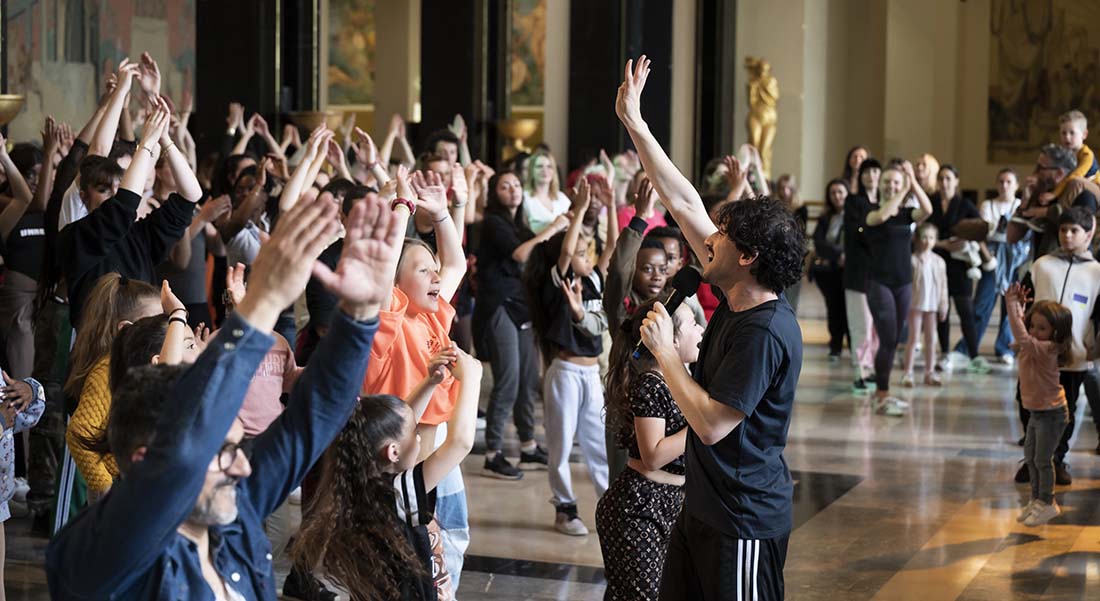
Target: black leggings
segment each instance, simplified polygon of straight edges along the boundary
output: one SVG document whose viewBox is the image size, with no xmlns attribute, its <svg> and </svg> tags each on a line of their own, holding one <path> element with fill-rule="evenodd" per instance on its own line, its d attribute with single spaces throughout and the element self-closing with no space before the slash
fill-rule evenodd
<svg viewBox="0 0 1100 601">
<path fill-rule="evenodd" d="M 848 334 L 848 328 L 843 281 L 843 272 L 838 270 L 834 272 L 815 272 L 815 281 L 820 289 L 825 300 L 829 335 L 829 349 L 830 355 L 839 356 L 842 351 L 844 339 Z"/>
<path fill-rule="evenodd" d="M 879 347 L 874 360 L 876 386 L 879 391 L 888 391 L 891 371 L 898 344 L 901 325 L 906 321 L 911 301 L 912 283 L 896 287 L 891 287 L 869 278 L 866 283 L 866 293 L 875 331 L 879 339 Z"/>
<path fill-rule="evenodd" d="M 959 317 L 963 337 L 966 342 L 969 354 L 972 359 L 979 355 L 975 316 L 972 295 L 957 295 L 952 297 L 956 311 Z M 939 343 L 944 357 L 950 352 L 950 318 L 937 322 Z"/>
</svg>

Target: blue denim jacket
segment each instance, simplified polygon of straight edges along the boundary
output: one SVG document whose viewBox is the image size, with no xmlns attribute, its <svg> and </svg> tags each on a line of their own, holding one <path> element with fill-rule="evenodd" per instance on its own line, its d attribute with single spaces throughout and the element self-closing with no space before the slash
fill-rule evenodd
<svg viewBox="0 0 1100 601">
<path fill-rule="evenodd" d="M 189 517 L 202 488 L 210 462 L 217 453 L 240 408 L 253 374 L 273 343 L 273 338 L 255 330 L 239 316 L 232 315 L 197 361 L 178 381 L 158 422 L 156 438 L 143 457 L 100 501 L 81 513 L 53 538 L 47 550 L 46 569 L 52 599 L 216 599 L 202 576 L 197 547 L 176 530 Z M 353 411 L 363 381 L 377 322 L 359 323 L 337 311 L 329 334 L 324 338 L 293 389 L 286 411 L 254 441 L 251 475 L 238 483 L 238 519 L 230 525 L 210 528 L 210 546 L 215 568 L 227 584 L 246 599 L 277 599 L 271 550 L 261 522 L 281 504 L 343 427 Z"/>
</svg>

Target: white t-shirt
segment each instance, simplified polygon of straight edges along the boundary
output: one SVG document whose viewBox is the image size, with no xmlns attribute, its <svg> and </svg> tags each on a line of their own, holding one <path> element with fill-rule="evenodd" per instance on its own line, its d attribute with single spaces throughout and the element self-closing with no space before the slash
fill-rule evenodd
<svg viewBox="0 0 1100 601">
<path fill-rule="evenodd" d="M 988 240 L 991 242 L 1007 242 L 1006 231 L 999 231 L 998 226 L 1002 217 L 1007 221 L 1011 218 L 1016 209 L 1021 202 L 1015 198 L 1008 201 L 1001 201 L 996 199 L 983 201 L 980 206 L 979 210 L 981 218 L 989 225 L 989 235 Z"/>
<path fill-rule="evenodd" d="M 533 233 L 537 234 L 545 230 L 558 216 L 567 212 L 571 204 L 568 198 L 560 191 L 552 202 L 552 209 L 547 209 L 542 202 L 532 197 L 525 191 L 523 202 L 529 225 Z"/>
</svg>

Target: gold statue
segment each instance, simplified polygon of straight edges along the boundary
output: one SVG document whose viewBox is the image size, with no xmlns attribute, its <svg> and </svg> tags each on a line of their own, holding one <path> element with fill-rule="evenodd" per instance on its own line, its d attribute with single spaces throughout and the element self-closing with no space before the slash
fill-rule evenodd
<svg viewBox="0 0 1100 601">
<path fill-rule="evenodd" d="M 765 178 L 770 178 L 771 169 L 772 149 L 775 136 L 777 120 L 777 102 L 779 98 L 779 89 L 777 81 L 770 73 L 770 64 L 764 59 L 750 56 L 745 58 L 745 67 L 749 75 L 749 81 L 747 88 L 749 109 L 746 119 L 746 125 L 749 142 L 759 150 Z"/>
</svg>

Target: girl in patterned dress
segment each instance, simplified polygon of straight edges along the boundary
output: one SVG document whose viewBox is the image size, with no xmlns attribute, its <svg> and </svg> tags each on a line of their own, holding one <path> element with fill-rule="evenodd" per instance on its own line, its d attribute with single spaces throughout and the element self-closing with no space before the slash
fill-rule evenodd
<svg viewBox="0 0 1100 601">
<path fill-rule="evenodd" d="M 657 600 L 669 535 L 680 512 L 683 501 L 684 467 L 683 458 L 688 424 L 675 404 L 658 366 L 647 352 L 635 360 L 633 353 L 639 341 L 641 323 L 655 303 L 651 301 L 638 307 L 617 333 L 606 380 L 608 422 L 615 422 L 619 446 L 628 452 L 628 468 L 617 477 L 597 504 L 596 521 L 608 584 L 605 600 Z M 676 332 L 675 345 L 684 364 L 696 362 L 704 328 L 696 323 L 690 307 L 682 305 L 672 314 Z"/>
</svg>

